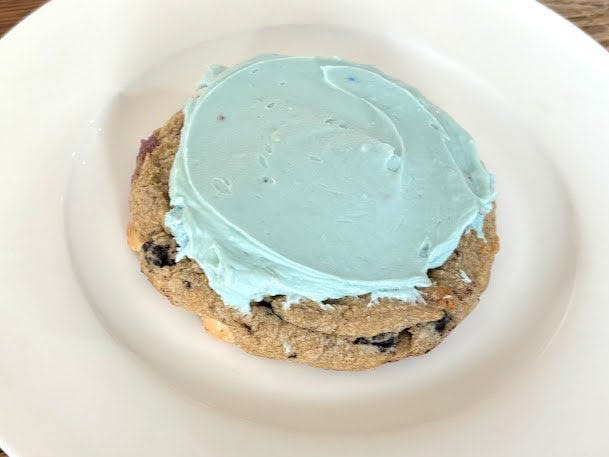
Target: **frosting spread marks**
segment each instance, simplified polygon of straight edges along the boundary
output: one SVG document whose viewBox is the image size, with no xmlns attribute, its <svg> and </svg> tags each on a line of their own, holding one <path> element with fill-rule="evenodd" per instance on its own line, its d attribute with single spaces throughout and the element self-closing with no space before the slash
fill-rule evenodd
<svg viewBox="0 0 609 457">
<path fill-rule="evenodd" d="M 371 67 L 334 58 L 262 56 L 229 69 L 214 65 L 202 83 L 206 92 L 187 103 L 179 149 L 170 176 L 169 187 L 172 209 L 167 213 L 165 223 L 180 245 L 178 259 L 188 256 L 202 266 L 210 285 L 226 303 L 248 313 L 250 301 L 258 301 L 269 295 L 285 294 L 293 304 L 302 296 L 316 301 L 371 292 L 373 298 L 392 297 L 414 302 L 418 297 L 417 288 L 431 285 L 426 270 L 442 265 L 457 246 L 463 233 L 474 228 L 480 236 L 484 215 L 491 210 L 494 197 L 494 179 L 481 164 L 472 138 L 450 117 L 426 100 L 419 92 Z"/>
</svg>

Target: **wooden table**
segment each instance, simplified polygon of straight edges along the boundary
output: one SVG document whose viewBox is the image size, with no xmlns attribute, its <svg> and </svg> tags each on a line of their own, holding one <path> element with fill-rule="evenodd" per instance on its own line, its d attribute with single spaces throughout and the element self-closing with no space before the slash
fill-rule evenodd
<svg viewBox="0 0 609 457">
<path fill-rule="evenodd" d="M 609 50 L 609 0 L 542 0 L 540 1 L 573 22 L 587 32 Z M 10 28 L 35 9 L 46 2 L 46 0 L 0 0 L 0 37 L 4 35 Z M 0 457 L 7 456 L 0 450 Z"/>
</svg>

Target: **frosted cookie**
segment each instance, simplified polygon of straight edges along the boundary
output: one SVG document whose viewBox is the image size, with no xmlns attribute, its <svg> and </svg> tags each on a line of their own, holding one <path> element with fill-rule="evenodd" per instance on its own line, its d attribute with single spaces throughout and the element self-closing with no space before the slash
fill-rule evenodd
<svg viewBox="0 0 609 457">
<path fill-rule="evenodd" d="M 475 306 L 488 283 L 491 265 L 498 246 L 494 217 L 494 179 L 481 164 L 471 137 L 448 116 L 425 99 L 419 92 L 370 67 L 328 58 L 263 56 L 229 69 L 214 66 L 202 85 L 203 92 L 141 145 L 132 182 L 128 235 L 130 247 L 139 254 L 142 269 L 154 286 L 172 302 L 201 316 L 209 332 L 252 353 L 331 369 L 362 369 L 426 352 L 438 344 Z"/>
</svg>

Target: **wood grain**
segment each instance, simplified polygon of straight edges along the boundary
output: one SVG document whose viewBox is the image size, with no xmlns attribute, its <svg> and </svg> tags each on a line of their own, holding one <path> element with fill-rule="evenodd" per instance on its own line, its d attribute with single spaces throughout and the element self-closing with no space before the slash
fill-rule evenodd
<svg viewBox="0 0 609 457">
<path fill-rule="evenodd" d="M 543 0 L 542 3 L 551 8 L 580 27 L 605 47 L 609 51 L 609 0 Z"/>
<path fill-rule="evenodd" d="M 17 23 L 34 10 L 49 0 L 0 0 L 0 38 L 11 28 Z"/>
<path fill-rule="evenodd" d="M 542 0 L 541 2 L 573 22 L 589 34 L 609 50 L 609 0 Z M 34 10 L 46 2 L 48 0 L 0 0 L 0 38 L 17 23 Z M 7 456 L 0 450 L 0 457 Z"/>
</svg>

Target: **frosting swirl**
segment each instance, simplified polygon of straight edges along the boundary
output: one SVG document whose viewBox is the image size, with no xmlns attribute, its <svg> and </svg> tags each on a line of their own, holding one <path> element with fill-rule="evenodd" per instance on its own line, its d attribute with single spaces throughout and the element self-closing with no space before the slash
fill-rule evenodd
<svg viewBox="0 0 609 457">
<path fill-rule="evenodd" d="M 395 297 L 409 302 L 418 299 L 417 288 L 431 285 L 426 270 L 442 265 L 453 251 L 466 230 L 475 229 L 481 234 L 484 215 L 491 210 L 494 197 L 494 179 L 481 164 L 472 138 L 450 117 L 426 100 L 417 90 L 387 76 L 374 67 L 350 63 L 337 58 L 266 56 L 262 56 L 229 69 L 213 65 L 202 84 L 206 92 L 187 103 L 180 145 L 171 172 L 169 186 L 172 209 L 166 214 L 166 225 L 180 244 L 178 258 L 191 257 L 203 268 L 210 285 L 226 303 L 248 313 L 250 301 L 281 293 L 293 301 L 303 296 L 315 301 L 369 293 L 374 297 Z"/>
</svg>

